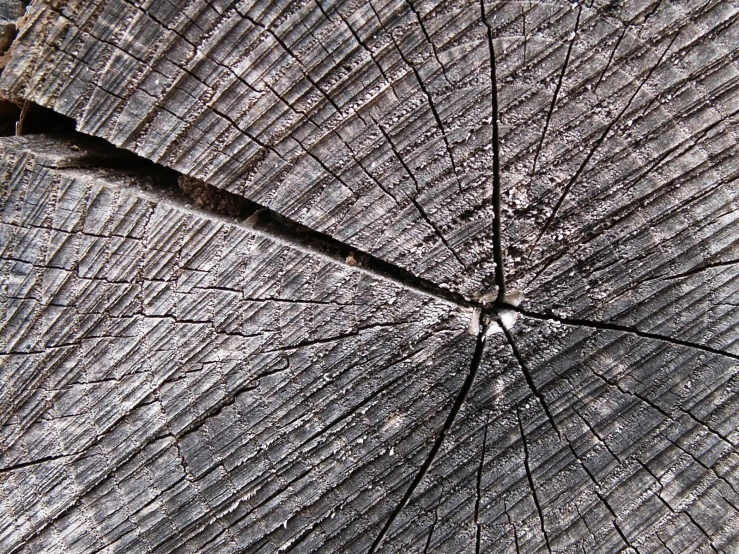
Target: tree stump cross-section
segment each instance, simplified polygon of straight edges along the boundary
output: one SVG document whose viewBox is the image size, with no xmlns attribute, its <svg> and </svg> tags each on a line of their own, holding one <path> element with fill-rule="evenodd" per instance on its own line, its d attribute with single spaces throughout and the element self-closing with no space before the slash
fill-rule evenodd
<svg viewBox="0 0 739 554">
<path fill-rule="evenodd" d="M 739 285 L 738 172 L 739 6 L 722 1 L 492 2 L 423 1 L 253 3 L 244 1 L 8 0 L 0 6 L 0 127 L 7 136 L 0 138 L 0 280 L 3 319 L 0 334 L 0 552 L 637 552 L 735 552 L 739 547 Z"/>
</svg>

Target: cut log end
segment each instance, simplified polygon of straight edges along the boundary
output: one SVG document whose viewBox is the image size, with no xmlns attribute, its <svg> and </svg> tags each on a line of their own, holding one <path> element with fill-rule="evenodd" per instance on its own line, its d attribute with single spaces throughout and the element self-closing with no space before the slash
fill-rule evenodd
<svg viewBox="0 0 739 554">
<path fill-rule="evenodd" d="M 546 552 L 735 552 L 739 547 L 739 248 L 736 6 L 721 2 L 688 4 L 653 0 L 582 4 L 421 2 L 262 4 L 193 1 L 142 5 L 119 0 L 9 1 L 0 4 L 0 304 L 0 552 Z"/>
</svg>

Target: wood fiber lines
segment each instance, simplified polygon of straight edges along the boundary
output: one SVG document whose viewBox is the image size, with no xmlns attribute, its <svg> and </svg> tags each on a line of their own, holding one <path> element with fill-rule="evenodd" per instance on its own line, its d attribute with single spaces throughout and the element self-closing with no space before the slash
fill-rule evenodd
<svg viewBox="0 0 739 554">
<path fill-rule="evenodd" d="M 284 4 L 217 1 L 35 0 L 20 19 L 0 13 L 13 41 L 1 61 L 0 95 L 30 113 L 25 136 L 0 138 L 0 281 L 3 318 L 0 330 L 0 552 L 307 552 L 730 553 L 739 549 L 739 151 L 739 7 L 725 1 L 656 0 L 612 2 L 307 1 Z M 71 119 L 78 132 L 58 135 L 43 127 L 43 107 Z"/>
</svg>

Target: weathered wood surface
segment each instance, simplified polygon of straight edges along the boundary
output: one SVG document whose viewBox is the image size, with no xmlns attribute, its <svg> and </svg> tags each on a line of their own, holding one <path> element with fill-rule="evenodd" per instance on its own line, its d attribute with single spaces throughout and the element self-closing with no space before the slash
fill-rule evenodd
<svg viewBox="0 0 739 554">
<path fill-rule="evenodd" d="M 735 552 L 739 547 L 739 347 L 738 113 L 739 6 L 728 2 L 494 3 L 428 2 L 251 4 L 222 2 L 91 1 L 31 3 L 0 78 L 0 90 L 9 98 L 36 102 L 75 119 L 78 129 L 250 200 L 400 269 L 379 273 L 303 239 L 193 208 L 168 188 L 150 167 L 87 155 L 78 137 L 3 139 L 3 357 L 0 546 L 15 552 L 176 551 L 199 552 Z M 515 327 L 487 336 L 504 309 L 519 311 Z M 492 291 L 499 302 L 486 310 L 475 338 L 476 301 Z M 520 307 L 503 306 L 502 278 L 509 288 L 526 292 Z"/>
<path fill-rule="evenodd" d="M 294 248 L 239 225 L 198 212 L 175 200 L 161 200 L 145 190 L 145 176 L 74 168 L 80 156 L 62 142 L 34 138 L 3 140 L 4 212 L 2 227 L 5 320 L 2 401 L 3 434 L 2 477 L 3 551 L 14 551 L 28 538 L 27 550 L 85 549 L 108 541 L 129 552 L 165 541 L 170 548 L 187 540 L 210 542 L 211 549 L 255 543 L 275 532 L 277 545 L 331 514 L 330 533 L 354 523 L 355 514 L 379 504 L 366 518 L 378 520 L 412 467 L 395 461 L 422 455 L 445 406 L 464 380 L 475 339 L 465 333 L 472 312 L 412 292 L 335 261 Z M 376 489 L 370 495 L 358 494 L 374 482 Z"/>
</svg>

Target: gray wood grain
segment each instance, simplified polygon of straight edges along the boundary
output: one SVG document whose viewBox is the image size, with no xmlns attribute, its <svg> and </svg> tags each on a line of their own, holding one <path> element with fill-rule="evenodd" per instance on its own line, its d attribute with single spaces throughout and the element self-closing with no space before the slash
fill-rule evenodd
<svg viewBox="0 0 739 554">
<path fill-rule="evenodd" d="M 198 211 L 176 198 L 167 199 L 141 175 L 74 167 L 86 153 L 59 140 L 23 137 L 2 140 L 4 190 L 2 232 L 3 289 L 2 454 L 0 458 L 3 551 L 85 551 L 109 546 L 115 550 L 193 548 L 220 552 L 266 540 L 283 547 L 323 520 L 345 542 L 359 531 L 349 525 L 366 509 L 368 522 L 382 517 L 384 506 L 393 500 L 392 488 L 414 469 L 412 457 L 420 455 L 465 373 L 474 339 L 465 332 L 472 312 L 415 293 L 351 267 L 290 246 L 225 219 Z M 373 495 L 352 500 L 350 491 L 373 487 Z"/>
<path fill-rule="evenodd" d="M 75 119 L 78 129 L 182 173 L 187 184 L 218 186 L 397 268 L 386 275 L 303 240 L 196 207 L 149 166 L 73 136 L 2 139 L 2 357 L 0 373 L 0 550 L 11 552 L 358 552 L 727 553 L 739 550 L 738 247 L 737 210 L 738 6 L 723 1 L 657 0 L 588 3 L 419 1 L 258 3 L 77 0 L 31 3 L 0 76 L 3 97 L 36 102 Z M 480 303 L 497 294 L 496 278 L 525 295 L 520 305 Z M 451 294 L 426 295 L 403 270 Z M 499 332 L 503 310 L 518 317 L 515 325 Z M 494 227 L 495 193 L 500 196 L 500 237 Z"/>
</svg>

